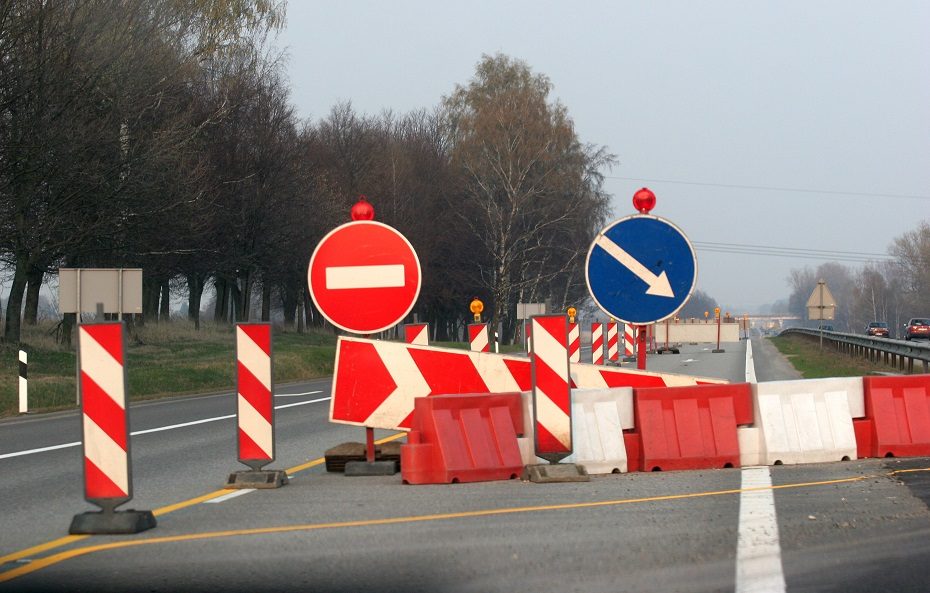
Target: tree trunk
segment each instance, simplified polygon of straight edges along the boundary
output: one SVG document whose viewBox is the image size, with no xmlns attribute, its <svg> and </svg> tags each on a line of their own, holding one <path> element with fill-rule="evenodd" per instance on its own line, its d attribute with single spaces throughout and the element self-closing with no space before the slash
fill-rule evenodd
<svg viewBox="0 0 930 593">
<path fill-rule="evenodd" d="M 297 330 L 299 334 L 303 334 L 306 327 L 306 318 L 304 312 L 305 297 L 304 296 L 304 291 L 301 287 L 297 296 Z"/>
<path fill-rule="evenodd" d="M 251 297 L 253 278 L 253 274 L 250 270 L 246 270 L 242 273 L 241 280 L 238 305 L 237 309 L 238 313 L 237 320 L 244 322 L 250 321 Z"/>
<path fill-rule="evenodd" d="M 203 278 L 199 273 L 187 274 L 188 294 L 188 316 L 189 320 L 193 321 L 196 329 L 200 330 L 200 312 L 203 292 L 205 283 Z"/>
<path fill-rule="evenodd" d="M 161 299 L 159 315 L 159 321 L 166 323 L 170 321 L 170 279 L 165 279 L 161 286 Z"/>
<path fill-rule="evenodd" d="M 35 326 L 37 323 L 38 305 L 41 286 L 44 273 L 43 270 L 36 268 L 31 268 L 27 274 L 27 286 L 23 318 L 25 324 Z"/>
<path fill-rule="evenodd" d="M 229 298 L 228 292 L 228 283 L 226 279 L 217 277 L 215 281 L 216 299 L 216 305 L 214 315 L 214 323 L 226 322 L 227 306 Z"/>
<path fill-rule="evenodd" d="M 66 344 L 70 348 L 72 345 L 72 337 L 73 329 L 76 324 L 76 314 L 72 313 L 67 313 L 63 315 L 61 326 L 60 342 Z"/>
<path fill-rule="evenodd" d="M 145 320 L 149 320 L 157 323 L 159 297 L 160 291 L 160 284 L 157 280 L 143 276 L 143 301 L 142 305 L 143 311 L 143 316 L 140 325 L 144 324 Z"/>
<path fill-rule="evenodd" d="M 270 322 L 271 300 L 271 284 L 267 281 L 263 281 L 262 286 L 262 295 L 261 318 L 262 322 Z"/>
<path fill-rule="evenodd" d="M 21 316 L 24 294 L 27 284 L 26 264 L 21 257 L 17 257 L 13 281 L 10 292 L 7 304 L 6 319 L 6 325 L 4 331 L 4 342 L 18 344 L 21 340 Z"/>
<path fill-rule="evenodd" d="M 285 326 L 290 328 L 294 326 L 295 322 L 295 316 L 298 306 L 298 291 L 294 289 L 292 282 L 286 282 L 281 288 L 281 296 L 283 311 Z"/>
</svg>

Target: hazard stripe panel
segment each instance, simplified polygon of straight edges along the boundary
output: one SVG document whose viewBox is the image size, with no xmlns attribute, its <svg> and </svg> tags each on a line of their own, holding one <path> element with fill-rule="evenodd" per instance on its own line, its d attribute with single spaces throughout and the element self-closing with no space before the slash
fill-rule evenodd
<svg viewBox="0 0 930 593">
<path fill-rule="evenodd" d="M 121 322 L 79 325 L 78 334 L 79 362 L 79 387 L 81 398 L 85 498 L 89 501 L 117 499 L 121 502 L 131 499 L 132 491 L 129 464 L 128 414 L 126 408 L 123 326 Z"/>
<path fill-rule="evenodd" d="M 237 362 L 237 399 L 238 453 L 240 462 L 244 463 L 248 460 L 273 461 L 275 456 L 274 445 L 274 423 L 271 346 L 272 342 L 271 325 L 267 323 L 237 324 L 236 340 Z"/>
<path fill-rule="evenodd" d="M 556 315 L 549 316 L 536 316 L 532 318 L 532 333 L 534 337 L 531 357 L 534 379 L 533 392 L 536 423 L 536 455 L 555 462 L 572 452 L 570 376 L 568 354 L 568 325 L 566 316 Z"/>
</svg>

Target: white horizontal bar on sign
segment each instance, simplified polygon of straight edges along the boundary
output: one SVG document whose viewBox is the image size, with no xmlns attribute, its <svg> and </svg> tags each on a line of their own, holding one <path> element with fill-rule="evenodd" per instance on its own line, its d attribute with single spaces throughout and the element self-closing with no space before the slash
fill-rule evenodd
<svg viewBox="0 0 930 593">
<path fill-rule="evenodd" d="M 383 288 L 401 287 L 405 286 L 404 267 L 401 263 L 390 265 L 354 266 L 335 266 L 326 268 L 326 288 L 331 290 L 344 289 Z"/>
</svg>

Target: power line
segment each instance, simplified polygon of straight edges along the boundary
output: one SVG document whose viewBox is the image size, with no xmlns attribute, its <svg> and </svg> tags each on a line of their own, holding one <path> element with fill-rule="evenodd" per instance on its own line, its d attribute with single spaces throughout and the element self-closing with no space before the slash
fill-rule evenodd
<svg viewBox="0 0 930 593">
<path fill-rule="evenodd" d="M 856 192 L 833 190 L 827 190 L 803 188 L 793 188 L 773 186 L 730 184 L 662 179 L 613 176 L 605 175 L 604 178 L 633 181 L 642 181 L 654 183 L 665 183 L 698 186 L 754 190 L 791 192 L 816 194 L 839 195 L 866 197 L 879 197 L 922 200 L 930 200 L 930 196 L 924 195 L 864 192 Z"/>
<path fill-rule="evenodd" d="M 804 248 L 765 245 L 749 244 L 739 244 L 727 243 L 694 241 L 694 245 L 700 245 L 709 247 L 732 248 L 746 248 L 768 250 L 777 250 L 781 251 L 814 254 L 850 256 L 861 256 L 873 258 L 892 258 L 894 257 L 886 253 L 863 252 Z"/>
<path fill-rule="evenodd" d="M 743 244 L 736 244 L 705 242 L 692 242 L 698 251 L 706 252 L 781 257 L 801 259 L 826 260 L 853 263 L 871 263 L 896 261 L 894 257 L 886 254 L 830 250 L 824 250 L 784 247 Z"/>
</svg>

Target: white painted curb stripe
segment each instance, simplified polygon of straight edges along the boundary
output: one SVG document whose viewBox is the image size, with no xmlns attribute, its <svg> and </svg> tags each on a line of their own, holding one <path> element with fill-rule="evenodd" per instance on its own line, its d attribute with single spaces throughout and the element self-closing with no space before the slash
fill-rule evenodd
<svg viewBox="0 0 930 593">
<path fill-rule="evenodd" d="M 400 264 L 389 265 L 330 267 L 326 268 L 325 272 L 326 288 L 331 290 L 348 289 L 382 288 L 405 287 L 404 265 Z"/>
<path fill-rule="evenodd" d="M 735 593 L 785 593 L 786 587 L 780 551 L 779 534 L 770 471 L 768 467 L 751 467 L 742 469 L 742 474 L 737 551 Z"/>
</svg>

